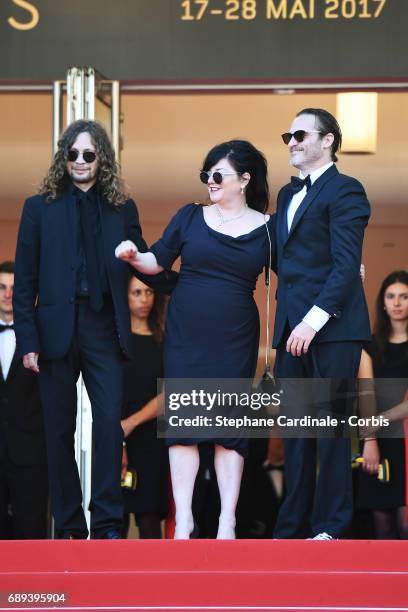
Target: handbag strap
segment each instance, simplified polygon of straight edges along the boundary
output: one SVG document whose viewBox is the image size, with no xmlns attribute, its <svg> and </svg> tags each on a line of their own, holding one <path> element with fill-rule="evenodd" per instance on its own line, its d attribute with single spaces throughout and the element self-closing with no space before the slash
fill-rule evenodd
<svg viewBox="0 0 408 612">
<path fill-rule="evenodd" d="M 272 255 L 272 246 L 270 234 L 268 224 L 264 219 L 267 234 L 268 238 L 269 248 L 269 264 L 265 272 L 265 281 L 267 297 L 266 298 L 267 302 L 266 313 L 267 313 L 266 320 L 266 341 L 265 364 L 265 373 L 269 374 L 270 370 L 270 283 L 271 277 Z"/>
</svg>

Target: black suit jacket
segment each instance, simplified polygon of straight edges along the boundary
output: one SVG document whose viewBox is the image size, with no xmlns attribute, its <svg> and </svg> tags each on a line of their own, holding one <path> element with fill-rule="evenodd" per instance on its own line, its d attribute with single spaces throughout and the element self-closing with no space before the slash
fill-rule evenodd
<svg viewBox="0 0 408 612">
<path fill-rule="evenodd" d="M 15 352 L 6 380 L 0 368 L 0 461 L 4 460 L 7 454 L 16 465 L 37 465 L 43 463 L 46 472 L 46 451 L 42 412 L 37 375 L 23 367 L 21 360 Z"/>
<path fill-rule="evenodd" d="M 331 315 L 330 319 L 316 336 L 313 342 L 362 341 L 371 339 L 367 306 L 360 276 L 360 269 L 364 231 L 370 215 L 370 207 L 363 187 L 356 179 L 340 174 L 334 164 L 314 182 L 296 212 L 289 235 L 287 231 L 287 208 L 294 194 L 289 184 L 278 193 L 276 227 L 276 250 L 278 279 L 277 302 L 273 346 L 277 347 L 282 340 L 287 320 L 292 330 L 315 304 Z"/>
<path fill-rule="evenodd" d="M 14 317 L 18 354 L 22 355 L 32 352 L 39 352 L 44 359 L 59 359 L 69 351 L 73 335 L 74 324 L 77 258 L 76 231 L 76 200 L 70 188 L 60 197 L 48 202 L 45 196 L 37 195 L 27 199 L 24 206 L 18 236 L 15 266 L 15 280 L 13 297 Z M 114 254 L 116 246 L 122 241 L 128 239 L 133 241 L 141 252 L 148 249 L 142 235 L 137 210 L 133 200 L 127 201 L 123 206 L 117 207 L 110 205 L 98 196 L 106 269 L 113 301 L 117 331 L 121 349 L 126 356 L 131 356 L 130 335 L 130 317 L 127 298 L 127 287 L 130 270 L 148 284 L 165 292 L 170 291 L 175 284 L 176 273 L 164 272 L 160 275 L 148 277 L 138 274 L 125 263 L 117 259 Z"/>
</svg>

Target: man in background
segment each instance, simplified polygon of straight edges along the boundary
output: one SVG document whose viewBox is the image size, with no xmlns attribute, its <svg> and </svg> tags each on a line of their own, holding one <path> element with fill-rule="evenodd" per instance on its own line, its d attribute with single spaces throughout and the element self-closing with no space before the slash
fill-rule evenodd
<svg viewBox="0 0 408 612">
<path fill-rule="evenodd" d="M 0 262 L 0 465 L 0 539 L 40 539 L 46 537 L 46 527 L 48 490 L 45 436 L 37 376 L 31 371 L 24 368 L 16 353 L 16 342 L 13 321 L 13 310 L 12 301 L 14 281 L 14 261 Z M 7 510 L 11 507 L 11 517 Z"/>
</svg>

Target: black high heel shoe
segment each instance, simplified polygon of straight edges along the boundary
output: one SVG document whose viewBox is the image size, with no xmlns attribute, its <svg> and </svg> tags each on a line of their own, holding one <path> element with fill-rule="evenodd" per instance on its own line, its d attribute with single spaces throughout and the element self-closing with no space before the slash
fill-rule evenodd
<svg viewBox="0 0 408 612">
<path fill-rule="evenodd" d="M 199 529 L 198 525 L 194 520 L 194 525 L 193 529 L 190 533 L 189 539 L 198 539 L 199 533 Z"/>
</svg>

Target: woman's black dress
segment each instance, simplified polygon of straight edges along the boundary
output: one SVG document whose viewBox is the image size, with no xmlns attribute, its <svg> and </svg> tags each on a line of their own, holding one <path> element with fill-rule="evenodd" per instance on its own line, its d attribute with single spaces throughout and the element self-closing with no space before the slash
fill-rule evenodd
<svg viewBox="0 0 408 612">
<path fill-rule="evenodd" d="M 386 437 L 381 438 L 381 430 L 377 433 L 381 459 L 388 458 L 390 466 L 390 482 L 382 483 L 374 476 L 369 475 L 362 471 L 359 474 L 357 494 L 357 507 L 375 510 L 387 510 L 405 506 L 405 480 L 406 476 L 405 465 L 405 449 L 403 428 L 402 423 L 392 423 L 387 430 Z M 377 409 L 380 413 L 400 403 L 403 399 L 407 391 L 408 373 L 408 341 L 398 344 L 387 342 L 384 354 L 380 353 L 375 338 L 367 349 L 372 359 L 377 392 Z M 385 381 L 381 384 L 381 379 L 400 379 L 391 382 Z"/>
<path fill-rule="evenodd" d="M 162 237 L 151 249 L 161 266 L 169 268 L 180 255 L 181 265 L 179 280 L 170 300 L 167 317 L 164 347 L 164 370 L 166 378 L 252 379 L 255 374 L 259 343 L 259 314 L 253 295 L 258 276 L 269 261 L 269 243 L 265 224 L 246 234 L 235 238 L 221 233 L 209 227 L 204 218 L 203 205 L 189 204 L 180 209 L 170 222 Z M 214 439 L 213 441 L 227 448 L 231 448 L 245 456 L 247 448 L 247 439 Z M 167 444 L 196 444 L 205 440 L 195 439 L 167 439 Z M 275 236 L 271 218 L 267 221 L 273 249 Z"/>
<path fill-rule="evenodd" d="M 167 514 L 168 451 L 162 440 L 157 438 L 157 420 L 153 419 L 135 428 L 126 440 L 129 467 L 136 470 L 137 478 L 137 486 L 135 491 L 123 490 L 125 513 L 158 513 L 163 519 Z M 157 342 L 153 335 L 132 334 L 133 351 L 137 358 L 124 364 L 124 385 L 125 389 L 124 418 L 139 410 L 157 395 L 157 379 L 163 377 L 162 348 L 161 343 Z"/>
</svg>

